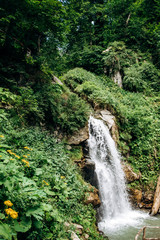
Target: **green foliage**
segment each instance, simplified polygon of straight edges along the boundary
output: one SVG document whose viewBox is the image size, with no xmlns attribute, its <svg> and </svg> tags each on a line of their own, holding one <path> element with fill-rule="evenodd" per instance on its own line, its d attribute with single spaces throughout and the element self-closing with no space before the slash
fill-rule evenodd
<svg viewBox="0 0 160 240">
<path fill-rule="evenodd" d="M 83 68 L 94 73 L 99 74 L 103 74 L 103 67 L 102 54 L 103 48 L 100 46 L 93 45 L 91 46 L 84 46 L 82 50 L 78 49 L 75 50 L 70 52 L 67 65 L 69 65 L 71 69 L 72 68 L 78 67 Z"/>
<path fill-rule="evenodd" d="M 71 70 L 64 75 L 63 78 L 65 83 L 73 89 L 74 89 L 79 85 L 77 84 L 81 84 L 83 83 L 87 80 L 93 81 L 91 80 L 96 78 L 95 77 L 94 74 L 87 71 L 81 68 L 76 68 L 72 70 Z"/>
<path fill-rule="evenodd" d="M 159 70 L 155 68 L 155 67 L 152 63 L 146 62 L 145 62 L 140 65 L 133 65 L 125 71 L 125 76 L 123 82 L 124 89 L 135 92 L 142 92 L 151 91 L 151 89 L 156 92 L 159 92 L 160 90 L 160 85 L 159 80 L 160 74 Z"/>
<path fill-rule="evenodd" d="M 38 128 L 22 129 L 18 131 L 13 130 L 12 126 L 9 122 L 5 126 L 3 135 L 0 135 L 0 195 L 0 201 L 1 211 L 0 216 L 1 220 L 0 225 L 0 235 L 5 239 L 12 239 L 13 236 L 16 239 L 69 239 L 69 233 L 64 224 L 66 222 L 83 224 L 84 228 L 83 234 L 88 233 L 91 239 L 102 239 L 95 230 L 95 212 L 91 206 L 84 205 L 83 201 L 85 196 L 85 192 L 90 188 L 82 179 L 76 166 L 68 156 L 69 152 L 61 141 L 59 144 L 48 132 L 42 131 Z M 4 201 L 10 200 L 12 204 L 11 208 L 18 213 L 18 217 L 14 218 L 4 210 L 9 209 Z"/>
<path fill-rule="evenodd" d="M 60 131 L 65 131 L 65 133 L 70 134 L 76 131 L 80 128 L 85 126 L 88 116 L 89 112 L 89 108 L 87 104 L 75 94 L 70 92 L 66 88 L 62 88 L 60 85 L 51 83 L 51 82 L 46 83 L 42 83 L 33 84 L 32 88 L 28 86 L 26 87 L 21 87 L 17 89 L 17 94 L 14 94 L 10 91 L 8 89 L 0 88 L 0 102 L 1 112 L 0 119 L 4 119 L 7 111 L 10 116 L 12 116 L 15 122 L 21 125 L 34 124 L 39 123 L 40 121 L 44 124 L 47 124 L 53 127 L 59 127 Z M 4 109 L 8 109 L 4 113 Z"/>
<path fill-rule="evenodd" d="M 119 42 L 115 41 L 115 42 L 109 44 L 106 50 L 103 52 L 104 56 L 103 58 L 105 66 L 109 68 L 108 71 L 109 72 L 113 75 L 114 71 L 120 70 L 123 71 L 123 69 L 130 66 L 138 61 L 138 57 L 136 53 L 131 50 L 126 48 L 126 46 L 124 42 Z M 113 70 L 113 74 L 112 72 Z"/>
<path fill-rule="evenodd" d="M 39 103 L 39 106 L 42 110 L 44 112 L 45 120 L 54 126 L 57 127 L 69 134 L 77 130 L 85 125 L 89 112 L 89 108 L 87 104 L 75 94 L 70 92 L 65 89 L 62 89 L 60 85 L 56 84 L 43 84 L 43 86 L 41 85 L 36 85 L 36 90 L 35 88 L 36 94 L 36 98 Z"/>
<path fill-rule="evenodd" d="M 113 81 L 109 79 L 96 76 L 90 73 L 86 74 L 87 78 L 82 80 L 77 80 L 78 73 L 76 72 L 79 70 L 80 73 L 87 72 L 81 69 L 75 69 L 70 71 L 64 76 L 66 84 L 71 85 L 75 91 L 89 102 L 94 106 L 101 108 L 110 110 L 116 117 L 118 126 L 119 126 L 120 136 L 119 148 L 123 155 L 127 157 L 129 162 L 138 170 L 142 171 L 142 179 L 144 183 L 150 182 L 158 174 L 159 164 L 158 157 L 159 159 L 159 135 L 160 131 L 159 112 L 159 97 L 147 97 L 140 93 L 131 93 L 119 88 Z M 148 63 L 144 63 L 142 66 L 142 72 L 148 81 L 150 81 L 147 75 L 148 74 L 156 79 L 157 82 L 156 74 L 151 74 L 143 69 L 148 69 Z M 145 178 L 146 174 L 149 177 Z M 154 171 L 154 177 L 152 176 Z"/>
<path fill-rule="evenodd" d="M 28 88 L 24 87 L 18 88 L 19 92 L 18 94 L 14 94 L 10 91 L 8 89 L 0 88 L 0 107 L 2 108 L 1 111 L 4 111 L 3 108 L 8 110 L 8 114 L 9 113 L 18 121 L 24 123 L 26 123 L 26 121 L 35 121 L 35 119 L 36 117 L 40 119 L 42 118 L 42 115 L 38 108 L 38 103 L 34 95 L 34 94 L 33 90 L 29 87 Z"/>
</svg>

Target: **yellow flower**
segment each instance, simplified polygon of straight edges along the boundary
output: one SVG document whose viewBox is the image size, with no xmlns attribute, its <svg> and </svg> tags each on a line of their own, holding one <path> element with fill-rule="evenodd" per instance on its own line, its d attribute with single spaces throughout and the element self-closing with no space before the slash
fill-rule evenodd
<svg viewBox="0 0 160 240">
<path fill-rule="evenodd" d="M 14 219 L 18 218 L 18 212 L 17 212 L 13 210 L 10 214 L 10 216 Z"/>
<path fill-rule="evenodd" d="M 0 136 L 2 138 L 5 136 L 1 135 Z"/>
<path fill-rule="evenodd" d="M 15 154 L 15 158 L 16 156 L 19 160 L 20 158 L 20 156 L 19 156 Z"/>
<path fill-rule="evenodd" d="M 15 160 L 12 158 L 10 158 L 10 160 Z"/>
<path fill-rule="evenodd" d="M 3 155 L 0 155 L 0 159 L 2 156 Z"/>
<path fill-rule="evenodd" d="M 30 148 L 26 146 L 26 147 L 23 148 L 25 149 L 30 150 Z"/>
<path fill-rule="evenodd" d="M 8 153 L 15 156 L 17 155 L 10 150 L 7 150 Z"/>
<path fill-rule="evenodd" d="M 49 183 L 47 183 L 44 179 L 43 181 L 48 187 Z"/>
<path fill-rule="evenodd" d="M 13 204 L 10 200 L 8 200 L 4 202 L 5 205 L 10 207 L 14 205 Z"/>
<path fill-rule="evenodd" d="M 13 210 L 10 208 L 6 209 L 5 210 L 6 214 L 9 215 L 10 215 L 10 214 Z"/>
<path fill-rule="evenodd" d="M 24 159 L 22 159 L 23 160 L 21 161 L 25 163 L 28 168 L 29 166 L 29 162 Z"/>
<path fill-rule="evenodd" d="M 18 216 L 18 212 L 17 212 L 14 210 L 10 208 L 6 209 L 5 210 L 6 214 L 9 215 L 14 219 L 16 219 Z"/>
<path fill-rule="evenodd" d="M 64 179 L 65 177 L 66 176 L 61 176 L 61 179 Z"/>
<path fill-rule="evenodd" d="M 22 156 L 25 158 L 27 158 L 27 156 L 25 155 Z"/>
</svg>

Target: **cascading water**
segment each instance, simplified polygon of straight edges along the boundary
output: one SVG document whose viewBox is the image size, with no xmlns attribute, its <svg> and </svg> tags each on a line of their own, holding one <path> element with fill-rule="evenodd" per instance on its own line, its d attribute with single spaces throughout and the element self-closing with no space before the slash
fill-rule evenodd
<svg viewBox="0 0 160 240">
<path fill-rule="evenodd" d="M 101 205 L 98 210 L 99 220 L 98 226 L 100 230 L 107 234 L 110 231 L 116 231 L 120 228 L 124 228 L 124 226 L 133 225 L 137 225 L 137 218 L 140 219 L 147 217 L 143 215 L 140 212 L 132 210 L 128 199 L 125 184 L 125 180 L 123 171 L 121 165 L 120 160 L 120 156 L 116 148 L 115 143 L 112 138 L 109 132 L 109 129 L 104 125 L 103 121 L 95 119 L 92 117 L 90 117 L 89 124 L 89 141 L 88 139 L 89 151 L 91 160 L 95 162 L 95 171 L 97 176 L 99 192 L 100 193 Z"/>
</svg>

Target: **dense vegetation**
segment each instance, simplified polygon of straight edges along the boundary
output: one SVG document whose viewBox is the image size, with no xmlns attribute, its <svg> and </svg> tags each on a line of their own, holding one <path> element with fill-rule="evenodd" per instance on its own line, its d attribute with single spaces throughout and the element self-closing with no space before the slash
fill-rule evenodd
<svg viewBox="0 0 160 240">
<path fill-rule="evenodd" d="M 88 233 L 91 239 L 104 239 L 96 230 L 95 212 L 92 207 L 84 204 L 85 195 L 89 188 L 80 175 L 80 171 L 73 162 L 77 155 L 81 156 L 80 151 L 72 147 L 69 151 L 67 147 L 66 136 L 70 135 L 86 124 L 89 114 L 96 107 L 110 110 L 116 117 L 120 135 L 118 146 L 123 156 L 136 170 L 142 172 L 141 187 L 149 186 L 154 188 L 156 178 L 159 173 L 160 109 L 160 37 L 160 26 L 159 22 L 160 4 L 159 0 L 97 0 L 93 1 L 71 0 L 64 1 L 52 0 L 1 0 L 0 5 L 0 125 L 0 203 L 1 208 L 0 217 L 0 229 L 1 239 L 70 239 L 70 233 L 64 224 L 65 222 L 82 224 L 84 228 L 83 234 Z M 122 79 L 122 89 L 113 82 L 114 77 L 118 72 Z M 61 79 L 63 85 L 58 84 L 55 80 L 55 75 Z M 71 225 L 70 230 L 75 228 Z"/>
<path fill-rule="evenodd" d="M 70 70 L 64 77 L 65 83 L 79 95 L 87 100 L 94 107 L 101 109 L 109 109 L 116 117 L 120 132 L 119 149 L 128 162 L 131 163 L 135 170 L 142 172 L 142 179 L 143 185 L 151 183 L 154 185 L 158 175 L 160 165 L 159 161 L 160 155 L 159 142 L 160 130 L 159 107 L 159 98 L 155 93 L 154 97 L 146 96 L 142 92 L 137 93 L 126 91 L 120 88 L 109 78 L 103 77 L 99 77 L 82 69 L 77 68 L 73 70 Z"/>
<path fill-rule="evenodd" d="M 83 180 L 78 169 L 72 160 L 80 155 L 80 151 L 74 147 L 68 152 L 66 143 L 57 141 L 49 132 L 36 127 L 14 129 L 12 121 L 1 120 L 0 150 L 0 190 L 0 204 L 1 208 L 0 217 L 1 221 L 0 228 L 0 235 L 2 239 L 61 239 L 69 239 L 72 231 L 76 228 L 71 223 L 77 223 L 84 226 L 83 235 L 88 234 L 91 239 L 104 239 L 98 235 L 95 226 L 96 219 L 92 205 L 87 206 L 84 203 L 88 191 L 93 191 L 92 187 Z M 70 227 L 66 227 L 65 223 L 70 223 Z"/>
</svg>

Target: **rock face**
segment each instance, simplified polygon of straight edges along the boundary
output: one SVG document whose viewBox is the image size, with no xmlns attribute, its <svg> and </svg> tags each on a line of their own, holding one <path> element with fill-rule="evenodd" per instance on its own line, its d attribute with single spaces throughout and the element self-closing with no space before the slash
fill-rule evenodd
<svg viewBox="0 0 160 240">
<path fill-rule="evenodd" d="M 147 209 L 151 209 L 153 204 L 153 196 L 154 198 L 153 192 L 150 191 L 142 192 L 142 190 L 141 190 L 130 188 L 129 191 L 129 196 L 130 200 L 133 204 L 134 205 L 137 207 Z"/>
<path fill-rule="evenodd" d="M 82 142 L 83 142 L 88 139 L 89 135 L 88 124 L 83 128 L 81 129 L 77 132 L 72 135 L 68 140 L 68 144 L 78 145 Z"/>
<path fill-rule="evenodd" d="M 89 192 L 89 196 L 87 192 L 87 196 L 85 202 L 87 205 L 91 203 L 91 205 L 92 203 L 94 207 L 98 207 L 99 206 L 101 202 L 99 198 L 98 191 L 95 187 L 93 192 Z"/>
<path fill-rule="evenodd" d="M 109 129 L 111 133 L 112 137 L 116 144 L 117 144 L 117 143 L 119 139 L 119 135 L 118 128 L 116 124 L 116 119 L 112 114 L 110 111 L 106 110 L 97 110 L 95 114 L 95 117 L 101 119 L 105 122 Z"/>
<path fill-rule="evenodd" d="M 139 180 L 141 177 L 141 173 L 137 174 L 135 173 L 131 167 L 132 166 L 127 165 L 129 164 L 123 163 L 122 162 L 122 167 L 125 174 L 125 177 L 128 183 L 130 183 L 136 180 Z"/>
<path fill-rule="evenodd" d="M 117 73 L 116 71 L 112 77 L 113 80 L 118 86 L 122 88 L 122 77 L 119 70 L 118 72 L 117 70 Z"/>
<path fill-rule="evenodd" d="M 95 163 L 89 158 L 87 159 L 86 157 L 83 169 L 84 173 L 84 177 L 86 181 L 88 181 L 93 185 L 94 185 L 95 169 Z"/>
<path fill-rule="evenodd" d="M 142 196 L 142 191 L 141 191 L 137 189 L 131 189 L 133 188 L 129 189 L 130 196 L 129 194 L 129 196 L 131 201 L 134 205 L 139 206 L 140 202 L 141 204 Z"/>
<path fill-rule="evenodd" d="M 114 124 L 115 118 L 112 114 L 110 114 L 112 113 L 107 110 L 103 110 L 101 111 L 100 112 L 100 118 L 104 121 L 105 121 L 108 126 L 109 130 L 112 128 L 113 124 Z"/>
<path fill-rule="evenodd" d="M 64 84 L 60 81 L 61 80 L 56 77 L 57 76 L 52 75 L 53 80 L 53 84 L 58 83 L 59 85 L 63 85 Z"/>
<path fill-rule="evenodd" d="M 93 186 L 97 188 L 98 188 L 98 185 L 97 176 L 95 172 L 95 164 L 91 159 L 89 155 L 89 148 L 88 143 L 86 140 L 85 143 L 84 141 L 82 145 L 83 147 L 83 155 L 84 159 L 82 160 L 84 160 L 81 169 L 82 167 L 84 179 L 88 182 Z"/>
<path fill-rule="evenodd" d="M 117 142 L 119 138 L 118 128 L 115 122 L 116 119 L 115 118 L 108 110 L 97 110 L 95 114 L 95 117 L 101 119 L 105 122 L 109 129 L 111 133 L 112 137 L 116 143 L 118 143 Z M 68 138 L 68 144 L 78 145 L 83 142 L 89 138 L 89 134 L 88 125 L 87 123 L 86 126 L 78 131 L 79 132 L 75 132 L 72 136 Z"/>
<path fill-rule="evenodd" d="M 157 182 L 157 185 L 154 197 L 153 206 L 152 208 L 151 213 L 152 216 L 156 215 L 160 207 L 160 175 Z"/>
</svg>

